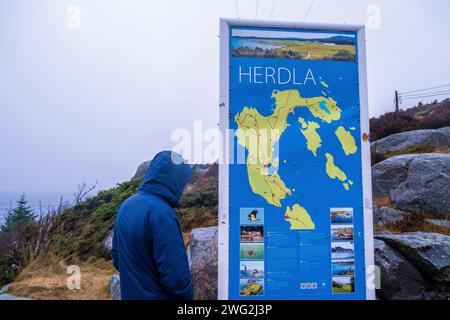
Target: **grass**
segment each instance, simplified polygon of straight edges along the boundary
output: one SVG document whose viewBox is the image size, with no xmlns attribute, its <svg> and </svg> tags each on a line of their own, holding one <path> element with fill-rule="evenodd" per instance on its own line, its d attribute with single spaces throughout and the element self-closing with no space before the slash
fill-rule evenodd
<svg viewBox="0 0 450 320">
<path fill-rule="evenodd" d="M 392 207 L 392 201 L 390 197 L 388 196 L 384 198 L 381 198 L 373 197 L 373 204 L 380 206 L 391 207 Z"/>
<path fill-rule="evenodd" d="M 100 192 L 98 195 L 79 204 L 67 210 L 59 216 L 55 217 L 54 223 L 55 227 L 49 245 L 49 252 L 58 257 L 68 261 L 75 259 L 87 260 L 91 257 L 95 257 L 108 259 L 109 255 L 105 250 L 103 246 L 103 241 L 106 237 L 109 231 L 113 228 L 115 216 L 120 205 L 123 201 L 137 191 L 140 180 L 134 180 L 123 183 L 112 189 Z"/>
<path fill-rule="evenodd" d="M 386 225 L 381 226 L 376 224 L 374 226 L 374 231 L 387 231 L 396 234 L 400 234 L 406 232 L 427 232 L 438 233 L 450 236 L 450 229 L 444 227 L 438 226 L 431 224 L 426 221 L 428 219 L 435 219 L 436 217 L 431 214 L 427 213 L 411 213 L 401 220 L 394 224 L 386 226 Z M 380 206 L 391 207 L 392 209 L 392 202 L 390 196 L 383 198 L 379 198 L 373 197 L 373 204 Z M 445 216 L 445 220 L 450 220 L 450 213 Z"/>
<path fill-rule="evenodd" d="M 386 231 L 390 232 L 394 234 L 400 234 L 406 232 L 422 232 L 437 233 L 445 235 L 450 236 L 450 228 L 447 228 L 428 223 L 425 219 L 431 219 L 434 217 L 429 214 L 425 214 L 411 213 L 400 221 L 392 225 L 384 226 L 375 225 L 374 227 L 375 231 Z M 445 219 L 450 220 L 450 215 L 447 215 Z"/>
<path fill-rule="evenodd" d="M 416 146 L 403 150 L 381 154 L 374 152 L 373 151 L 371 155 L 372 161 L 372 166 L 380 162 L 393 157 L 406 154 L 416 154 L 437 153 L 450 154 L 450 149 L 446 148 L 438 148 L 435 146 L 426 144 L 424 145 L 420 145 Z"/>
<path fill-rule="evenodd" d="M 414 154 L 435 153 L 443 153 L 450 154 L 450 149 L 444 148 L 437 148 L 436 146 L 425 144 L 426 145 L 421 145 L 412 147 L 404 150 L 394 152 L 386 153 L 384 157 L 389 158 L 396 156 L 406 154 Z"/>
<path fill-rule="evenodd" d="M 281 53 L 289 51 L 289 50 L 297 53 L 310 54 L 310 59 L 315 60 L 322 60 L 327 57 L 335 56 L 340 52 L 344 50 L 348 52 L 353 56 L 357 55 L 356 54 L 355 45 L 338 45 L 332 46 L 319 43 L 307 42 L 293 42 L 275 41 L 270 44 L 277 45 L 285 47 L 274 50 Z"/>
<path fill-rule="evenodd" d="M 10 294 L 27 297 L 40 300 L 106 300 L 110 299 L 108 291 L 108 286 L 109 280 L 112 274 L 117 273 L 110 262 L 103 259 L 94 258 L 87 261 L 76 263 L 80 267 L 81 275 L 80 290 L 70 290 L 67 286 L 67 280 L 69 276 L 67 272 L 68 263 L 56 257 L 44 256 L 34 261 L 25 268 L 14 282 L 8 292 Z"/>
</svg>

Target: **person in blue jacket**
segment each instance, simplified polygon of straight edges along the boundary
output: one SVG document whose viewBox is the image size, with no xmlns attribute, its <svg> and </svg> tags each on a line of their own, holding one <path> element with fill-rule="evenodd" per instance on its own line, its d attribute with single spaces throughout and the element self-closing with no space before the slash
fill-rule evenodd
<svg viewBox="0 0 450 320">
<path fill-rule="evenodd" d="M 114 230 L 112 255 L 114 267 L 120 272 L 121 300 L 163 300 L 167 299 L 188 300 L 194 297 L 191 275 L 185 250 L 179 222 L 176 214 L 172 207 L 178 203 L 184 188 L 192 176 L 192 170 L 190 166 L 184 163 L 180 155 L 170 151 L 164 151 L 157 154 L 151 162 L 137 193 L 125 200 L 118 210 Z"/>
</svg>

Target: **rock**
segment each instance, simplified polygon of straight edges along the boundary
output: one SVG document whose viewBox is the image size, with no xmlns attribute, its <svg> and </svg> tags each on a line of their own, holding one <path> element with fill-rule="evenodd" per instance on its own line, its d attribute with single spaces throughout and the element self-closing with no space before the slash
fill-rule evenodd
<svg viewBox="0 0 450 320">
<path fill-rule="evenodd" d="M 113 239 L 114 235 L 114 229 L 113 229 L 109 231 L 107 237 L 104 239 L 103 244 L 103 245 L 105 249 L 109 255 L 110 256 L 112 256 Z"/>
<path fill-rule="evenodd" d="M 382 199 L 386 197 L 390 197 L 394 208 L 404 211 L 418 213 L 431 213 L 438 217 L 444 216 L 450 212 L 450 198 L 449 194 L 450 182 L 450 154 L 420 154 L 418 155 L 404 155 L 391 158 L 383 161 L 375 165 L 372 170 L 372 175 L 373 193 L 374 197 Z"/>
<path fill-rule="evenodd" d="M 373 217 L 374 223 L 380 226 L 391 225 L 396 223 L 400 221 L 404 218 L 409 215 L 409 213 L 383 206 L 374 205 L 373 208 Z"/>
<path fill-rule="evenodd" d="M 188 258 L 193 280 L 196 299 L 214 300 L 217 299 L 218 266 L 218 254 L 217 250 L 218 244 L 218 227 L 210 227 L 208 228 L 200 228 L 191 230 L 190 241 L 187 251 Z"/>
<path fill-rule="evenodd" d="M 120 276 L 118 275 L 112 275 L 109 282 L 109 293 L 111 297 L 112 300 L 121 300 L 120 285 Z"/>
<path fill-rule="evenodd" d="M 423 297 L 424 300 L 450 300 L 450 285 L 447 283 L 441 283 L 433 282 L 435 283 L 430 283 Z"/>
<path fill-rule="evenodd" d="M 400 154 L 403 152 L 410 150 L 418 150 L 423 149 L 427 152 L 432 152 L 439 149 L 448 149 L 450 146 L 450 127 L 445 127 L 447 128 L 435 129 L 420 130 L 398 133 L 399 134 L 394 134 L 380 140 L 373 142 L 371 146 L 372 152 L 384 156 L 388 154 Z"/>
<path fill-rule="evenodd" d="M 16 296 L 8 294 L 0 294 L 0 300 L 34 300 L 29 298 Z"/>
<path fill-rule="evenodd" d="M 393 233 L 388 231 L 378 231 L 374 230 L 374 238 L 377 238 L 377 236 L 389 235 L 393 235 Z"/>
<path fill-rule="evenodd" d="M 433 225 L 444 228 L 449 228 L 450 230 L 450 220 L 438 219 L 425 219 L 425 223 L 426 222 Z"/>
<path fill-rule="evenodd" d="M 382 199 L 390 196 L 390 191 L 398 186 L 406 180 L 408 171 L 409 163 L 414 159 L 415 155 L 405 155 L 388 159 L 376 164 L 372 168 L 372 186 L 373 196 L 377 198 Z"/>
<path fill-rule="evenodd" d="M 427 154 L 423 155 L 419 155 L 410 162 L 406 180 L 390 192 L 393 205 L 398 209 L 419 213 L 431 213 L 437 216 L 443 216 L 450 212 L 450 198 L 449 194 L 450 184 L 450 154 Z"/>
<path fill-rule="evenodd" d="M 424 280 L 419 271 L 407 260 L 381 240 L 374 240 L 375 256 L 375 264 L 380 268 L 381 278 L 381 288 L 376 290 L 377 296 L 383 300 L 417 300 L 421 299 L 425 291 L 426 285 Z"/>
<path fill-rule="evenodd" d="M 435 233 L 415 232 L 410 232 L 399 235 L 377 235 L 376 238 L 384 241 L 410 261 L 420 271 L 426 276 L 434 281 L 450 283 L 450 237 L 445 235 Z"/>
<path fill-rule="evenodd" d="M 149 160 L 144 162 L 139 165 L 135 174 L 132 178 L 132 180 L 139 179 L 143 178 L 151 162 L 151 160 Z M 195 165 L 190 165 L 195 175 L 196 174 L 206 174 L 210 169 L 210 168 L 214 167 L 214 164 L 193 164 Z M 216 166 L 218 169 L 217 165 Z"/>
<path fill-rule="evenodd" d="M 11 285 L 12 284 L 8 284 L 0 288 L 0 295 L 3 294 L 5 294 L 9 289 Z"/>
<path fill-rule="evenodd" d="M 139 165 L 135 174 L 132 178 L 132 180 L 140 179 L 143 178 L 148 168 L 151 161 L 151 160 L 143 162 Z"/>
</svg>

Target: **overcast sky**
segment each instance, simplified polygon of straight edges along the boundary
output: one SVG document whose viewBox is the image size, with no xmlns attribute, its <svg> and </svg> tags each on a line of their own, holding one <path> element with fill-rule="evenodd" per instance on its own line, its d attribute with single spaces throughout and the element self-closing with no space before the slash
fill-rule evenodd
<svg viewBox="0 0 450 320">
<path fill-rule="evenodd" d="M 255 0 L 240 0 L 236 9 L 236 0 L 160 1 L 117 0 L 53 1 L 4 0 L 0 5 L 0 191 L 72 191 L 78 183 L 98 181 L 101 190 L 131 177 L 139 163 L 150 158 L 158 151 L 172 147 L 171 132 L 177 128 L 192 129 L 194 120 L 202 120 L 204 128 L 214 128 L 218 121 L 219 43 L 219 17 L 237 17 L 252 19 L 270 19 L 273 0 L 260 0 L 257 12 Z M 371 116 L 378 115 L 393 109 L 393 93 L 395 89 L 406 91 L 450 83 L 450 23 L 449 19 L 450 1 L 446 0 L 345 0 L 315 0 L 305 21 L 317 22 L 362 24 L 368 21 L 367 9 L 371 5 L 380 6 L 381 28 L 367 31 L 369 103 Z M 302 21 L 311 0 L 276 0 L 273 9 L 272 20 Z M 81 10 L 81 29 L 69 29 L 67 7 L 77 5 Z"/>
</svg>

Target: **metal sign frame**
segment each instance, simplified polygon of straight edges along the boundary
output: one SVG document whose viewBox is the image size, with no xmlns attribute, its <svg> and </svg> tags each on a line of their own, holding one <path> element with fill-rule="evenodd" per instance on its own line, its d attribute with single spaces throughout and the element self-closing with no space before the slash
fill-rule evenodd
<svg viewBox="0 0 450 320">
<path fill-rule="evenodd" d="M 361 133 L 369 135 L 368 91 L 367 86 L 365 25 L 299 23 L 232 19 L 220 19 L 220 95 L 219 110 L 220 122 L 219 126 L 223 136 L 227 140 L 224 145 L 229 146 L 227 131 L 229 127 L 229 101 L 230 31 L 230 27 L 251 27 L 292 29 L 322 31 L 353 32 L 357 33 L 357 50 L 360 104 L 360 115 Z M 223 158 L 225 163 L 219 165 L 219 208 L 218 265 L 218 299 L 223 300 L 228 300 L 229 284 L 229 192 L 228 151 L 226 151 Z M 372 207 L 371 161 L 370 150 L 370 141 L 361 143 L 362 163 L 362 172 L 364 215 L 364 241 L 366 277 L 366 300 L 375 300 L 375 284 L 374 249 Z"/>
</svg>

